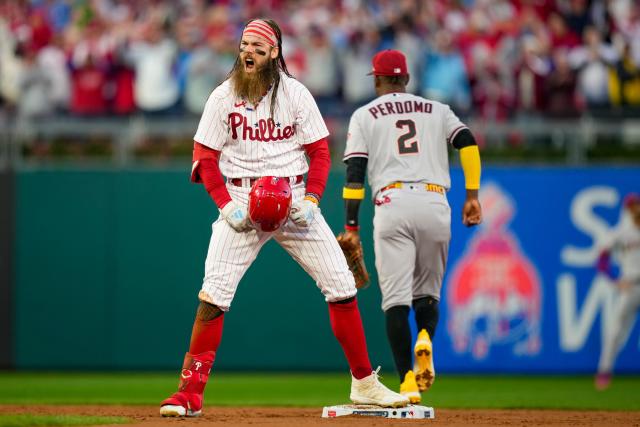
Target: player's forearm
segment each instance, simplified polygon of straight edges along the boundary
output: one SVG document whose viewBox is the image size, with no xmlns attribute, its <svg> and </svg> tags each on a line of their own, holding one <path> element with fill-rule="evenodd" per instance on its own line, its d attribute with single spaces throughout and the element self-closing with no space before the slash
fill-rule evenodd
<svg viewBox="0 0 640 427">
<path fill-rule="evenodd" d="M 464 147 L 460 151 L 460 158 L 464 176 L 465 178 L 465 187 L 467 190 L 467 196 L 469 196 L 469 190 L 474 190 L 477 197 L 477 191 L 480 187 L 481 165 L 479 151 L 477 145 Z"/>
<path fill-rule="evenodd" d="M 459 150 L 460 159 L 465 179 L 465 187 L 467 190 L 467 199 L 474 195 L 473 191 L 470 194 L 469 190 L 478 190 L 480 188 L 481 164 L 479 150 L 473 134 L 467 129 L 464 129 L 458 133 L 452 142 L 452 145 Z M 477 199 L 477 191 L 474 193 Z"/>
<path fill-rule="evenodd" d="M 226 187 L 223 177 L 218 165 L 219 161 L 220 151 L 214 150 L 196 142 L 194 144 L 192 175 L 191 176 L 191 181 L 197 183 L 202 183 L 209 194 L 221 210 L 231 199 Z"/>
<path fill-rule="evenodd" d="M 365 194 L 364 183 L 366 170 L 367 158 L 355 157 L 346 161 L 347 165 L 347 182 L 343 190 L 343 197 L 345 205 L 345 229 L 357 230 L 359 226 L 358 219 L 359 209 L 361 202 L 364 198 Z"/>
<path fill-rule="evenodd" d="M 206 190 L 219 208 L 222 209 L 226 204 L 232 200 L 228 192 L 217 162 L 210 159 L 205 159 L 200 162 L 199 172 Z"/>
<path fill-rule="evenodd" d="M 318 203 L 324 192 L 331 164 L 330 154 L 326 137 L 320 140 L 304 146 L 306 152 L 309 157 L 309 168 L 306 185 L 306 192 L 307 196 L 311 196 L 316 198 Z"/>
<path fill-rule="evenodd" d="M 345 199 L 345 218 L 346 216 L 345 225 L 345 229 L 350 230 L 357 230 L 359 227 L 358 215 L 359 213 L 360 200 L 352 199 Z"/>
</svg>

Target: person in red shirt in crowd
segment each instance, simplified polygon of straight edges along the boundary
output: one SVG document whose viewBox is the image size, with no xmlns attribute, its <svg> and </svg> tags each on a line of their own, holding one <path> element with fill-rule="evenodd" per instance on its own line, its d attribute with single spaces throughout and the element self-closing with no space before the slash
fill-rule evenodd
<svg viewBox="0 0 640 427">
<path fill-rule="evenodd" d="M 555 12 L 550 14 L 547 23 L 550 39 L 550 43 L 553 48 L 557 48 L 562 47 L 571 49 L 580 44 L 580 39 L 578 35 L 569 29 L 563 16 Z"/>
<path fill-rule="evenodd" d="M 105 92 L 105 88 L 108 80 L 108 73 L 105 65 L 95 60 L 94 55 L 88 54 L 84 63 L 77 65 L 71 65 L 71 91 L 70 112 L 79 115 L 99 115 L 107 113 L 108 105 Z"/>
</svg>

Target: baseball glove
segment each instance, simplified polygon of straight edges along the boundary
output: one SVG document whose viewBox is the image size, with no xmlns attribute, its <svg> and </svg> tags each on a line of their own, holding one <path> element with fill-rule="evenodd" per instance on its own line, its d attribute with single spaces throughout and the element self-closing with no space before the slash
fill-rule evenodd
<svg viewBox="0 0 640 427">
<path fill-rule="evenodd" d="M 366 269 L 364 259 L 363 250 L 361 242 L 354 242 L 353 240 L 345 238 L 344 233 L 340 233 L 337 237 L 337 240 L 345 256 L 350 270 L 353 274 L 357 288 L 362 289 L 367 287 L 369 283 L 369 275 Z"/>
</svg>

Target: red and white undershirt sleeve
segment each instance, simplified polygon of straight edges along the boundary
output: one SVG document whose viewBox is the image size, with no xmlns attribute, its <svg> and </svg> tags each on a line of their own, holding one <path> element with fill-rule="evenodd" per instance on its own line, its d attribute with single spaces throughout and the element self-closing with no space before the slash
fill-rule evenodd
<svg viewBox="0 0 640 427">
<path fill-rule="evenodd" d="M 328 139 L 325 137 L 313 143 L 303 145 L 310 162 L 306 185 L 306 194 L 314 196 L 319 201 L 323 195 L 326 185 L 331 164 L 330 153 L 328 145 Z"/>
<path fill-rule="evenodd" d="M 204 145 L 194 141 L 193 160 L 191 176 L 191 181 L 195 183 L 202 183 L 209 194 L 217 205 L 220 210 L 232 200 L 227 189 L 221 172 L 219 166 L 220 151 L 212 149 Z"/>
</svg>

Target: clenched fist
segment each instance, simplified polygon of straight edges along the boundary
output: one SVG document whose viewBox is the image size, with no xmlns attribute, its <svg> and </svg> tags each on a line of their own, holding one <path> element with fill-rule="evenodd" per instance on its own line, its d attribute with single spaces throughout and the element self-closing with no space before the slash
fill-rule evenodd
<svg viewBox="0 0 640 427">
<path fill-rule="evenodd" d="M 220 211 L 222 216 L 226 221 L 235 231 L 240 232 L 245 232 L 251 230 L 251 226 L 248 218 L 247 207 L 243 205 L 240 205 L 233 201 L 229 201 Z"/>
<path fill-rule="evenodd" d="M 291 209 L 290 218 L 296 225 L 303 227 L 309 227 L 313 220 L 315 215 L 315 212 L 319 210 L 318 206 L 313 201 L 306 199 L 302 200 L 302 201 L 294 203 Z"/>
</svg>

